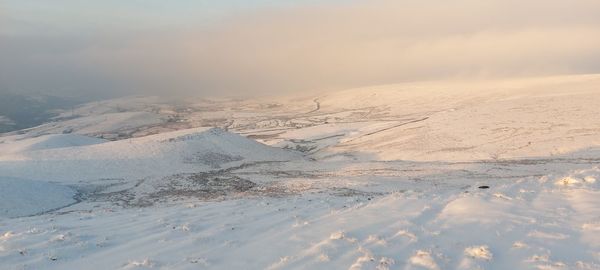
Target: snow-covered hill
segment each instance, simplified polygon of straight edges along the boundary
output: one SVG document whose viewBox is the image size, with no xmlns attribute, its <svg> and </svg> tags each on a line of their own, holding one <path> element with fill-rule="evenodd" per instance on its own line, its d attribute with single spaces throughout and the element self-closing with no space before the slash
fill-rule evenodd
<svg viewBox="0 0 600 270">
<path fill-rule="evenodd" d="M 10 140 L 0 142 L 0 155 L 4 155 L 16 153 L 59 148 L 82 146 L 104 143 L 106 140 L 90 137 L 72 134 L 52 134 L 14 141 Z"/>
<path fill-rule="evenodd" d="M 278 98 L 254 100 L 194 99 L 171 103 L 156 97 L 127 98 L 87 104 L 64 114 L 51 123 L 0 136 L 0 269 L 443 269 L 600 269 L 600 105 L 600 75 L 580 75 L 516 80 L 417 83 L 360 88 L 309 97 Z"/>
<path fill-rule="evenodd" d="M 46 179 L 52 181 L 71 183 L 82 182 L 99 179 L 120 179 L 135 180 L 147 177 L 160 177 L 180 173 L 190 173 L 260 161 L 282 161 L 300 158 L 299 154 L 293 152 L 267 146 L 241 136 L 215 128 L 196 128 L 131 139 L 110 142 L 79 136 L 53 135 L 21 140 L 12 144 L 4 143 L 15 148 L 26 145 L 21 152 L 8 151 L 0 154 L 0 169 L 2 175 L 30 179 Z M 95 143 L 76 147 L 63 147 L 84 141 Z M 50 149 L 52 142 L 56 142 L 61 148 Z M 46 149 L 39 149 L 40 144 L 46 145 Z"/>
<path fill-rule="evenodd" d="M 290 130 L 276 136 L 284 141 L 273 141 L 277 146 L 298 145 L 317 148 L 315 157 L 322 158 L 351 154 L 372 160 L 461 161 L 549 157 L 571 153 L 588 148 L 600 146 L 600 124 L 597 120 L 600 110 L 597 105 L 600 94 L 600 75 L 579 75 L 570 76 L 499 81 L 424 83 L 378 86 L 348 90 L 325 95 L 318 98 L 319 112 L 312 117 L 324 119 L 322 125 L 296 130 Z"/>
</svg>

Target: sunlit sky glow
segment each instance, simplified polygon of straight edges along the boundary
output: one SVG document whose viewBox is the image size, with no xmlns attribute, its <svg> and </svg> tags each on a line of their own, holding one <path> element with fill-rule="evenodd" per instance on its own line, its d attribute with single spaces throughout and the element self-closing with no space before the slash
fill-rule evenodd
<svg viewBox="0 0 600 270">
<path fill-rule="evenodd" d="M 225 1 L 122 1 L 118 0 L 98 1 L 69 0 L 41 1 L 0 0 L 0 91 L 28 91 L 62 93 L 106 93 L 117 94 L 174 92 L 198 95 L 252 95 L 280 93 L 310 89 L 328 89 L 423 80 L 433 80 L 460 77 L 496 77 L 529 76 L 600 72 L 600 1 L 584 0 L 567 1 L 549 0 L 518 1 L 514 0 L 477 1 L 473 0 L 442 1 L 438 0 L 304 1 L 229 0 Z"/>
</svg>

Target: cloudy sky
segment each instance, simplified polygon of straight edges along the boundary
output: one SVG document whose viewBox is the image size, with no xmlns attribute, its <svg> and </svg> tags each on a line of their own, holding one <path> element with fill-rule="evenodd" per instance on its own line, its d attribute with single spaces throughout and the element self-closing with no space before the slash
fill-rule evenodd
<svg viewBox="0 0 600 270">
<path fill-rule="evenodd" d="M 29 92 L 94 94 L 171 93 L 202 95 L 247 95 L 280 94 L 296 91 L 338 89 L 350 87 L 424 80 L 439 80 L 453 78 L 533 76 L 600 72 L 600 0 L 487 0 L 381 0 L 355 1 L 331 0 L 182 0 L 178 1 L 146 0 L 0 0 L 0 92 Z"/>
</svg>

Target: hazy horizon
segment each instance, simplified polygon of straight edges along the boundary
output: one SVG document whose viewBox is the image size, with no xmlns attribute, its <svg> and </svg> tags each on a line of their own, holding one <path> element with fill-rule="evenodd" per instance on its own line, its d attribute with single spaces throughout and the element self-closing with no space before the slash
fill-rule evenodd
<svg viewBox="0 0 600 270">
<path fill-rule="evenodd" d="M 460 0 L 452 3 L 432 0 L 424 1 L 276 1 L 184 1 L 164 3 L 159 1 L 82 1 L 62 0 L 49 2 L 0 0 L 0 93 L 12 92 L 23 93 L 28 92 L 88 96 L 116 96 L 134 94 L 160 94 L 173 93 L 203 96 L 224 95 L 242 95 L 246 96 L 291 93 L 295 91 L 347 88 L 370 85 L 453 78 L 485 78 L 600 73 L 600 16 L 600 1 L 487 1 Z"/>
</svg>

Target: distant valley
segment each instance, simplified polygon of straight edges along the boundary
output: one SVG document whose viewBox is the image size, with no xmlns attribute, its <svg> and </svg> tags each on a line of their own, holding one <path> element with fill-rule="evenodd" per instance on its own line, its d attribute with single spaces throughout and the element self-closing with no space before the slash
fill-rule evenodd
<svg viewBox="0 0 600 270">
<path fill-rule="evenodd" d="M 13 131 L 33 127 L 49 121 L 54 117 L 58 115 L 64 110 L 68 110 L 77 105 L 89 101 L 89 99 L 63 97 L 35 94 L 24 94 L 0 93 L 0 133 Z"/>
</svg>

